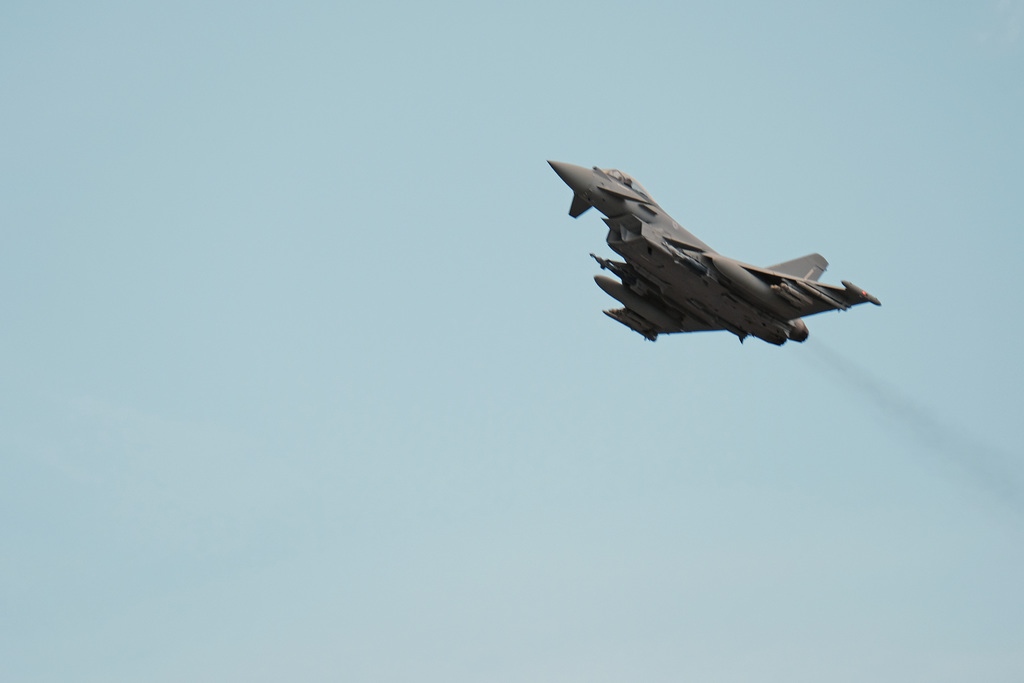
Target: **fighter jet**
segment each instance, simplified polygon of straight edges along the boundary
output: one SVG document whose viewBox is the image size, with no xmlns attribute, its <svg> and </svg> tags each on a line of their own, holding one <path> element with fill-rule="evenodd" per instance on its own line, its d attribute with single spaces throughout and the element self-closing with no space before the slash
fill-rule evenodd
<svg viewBox="0 0 1024 683">
<path fill-rule="evenodd" d="M 790 340 L 803 343 L 810 335 L 802 317 L 832 310 L 844 310 L 864 302 L 881 305 L 879 300 L 846 280 L 841 287 L 817 282 L 829 263 L 816 253 L 764 268 L 750 265 L 719 254 L 672 219 L 636 180 L 619 170 L 582 167 L 567 163 L 548 161 L 552 168 L 574 192 L 569 214 L 576 219 L 593 206 L 601 212 L 608 227 L 607 244 L 625 261 L 610 260 L 591 254 L 601 267 L 619 279 L 598 275 L 594 278 L 600 288 L 625 306 L 603 313 L 654 342 L 660 334 L 724 330 L 736 335 L 741 342 L 750 335 L 779 346 Z"/>
</svg>

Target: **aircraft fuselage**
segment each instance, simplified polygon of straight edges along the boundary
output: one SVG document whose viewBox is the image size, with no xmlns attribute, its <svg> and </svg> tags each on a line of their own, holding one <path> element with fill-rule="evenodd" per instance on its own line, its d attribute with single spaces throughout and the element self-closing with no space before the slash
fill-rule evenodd
<svg viewBox="0 0 1024 683">
<path fill-rule="evenodd" d="M 815 282 L 828 263 L 816 253 L 776 267 L 788 269 L 777 271 L 750 266 L 717 253 L 670 217 L 633 178 L 620 172 L 549 162 L 574 193 L 570 214 L 577 217 L 593 206 L 604 215 L 608 227 L 607 244 L 626 261 L 618 262 L 594 256 L 601 266 L 619 277 L 621 284 L 602 275 L 595 278 L 599 286 L 626 308 L 605 313 L 651 340 L 664 333 L 727 329 L 742 340 L 749 334 L 779 346 L 788 340 L 803 341 L 809 334 L 801 317 L 826 310 L 841 309 L 866 301 L 877 303 L 877 299 L 845 282 L 843 289 Z M 787 272 L 807 266 L 807 274 Z"/>
</svg>

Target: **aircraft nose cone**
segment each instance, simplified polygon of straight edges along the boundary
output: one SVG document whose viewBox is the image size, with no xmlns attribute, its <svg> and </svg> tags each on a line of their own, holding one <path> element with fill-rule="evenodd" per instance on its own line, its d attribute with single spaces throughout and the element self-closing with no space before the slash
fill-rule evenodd
<svg viewBox="0 0 1024 683">
<path fill-rule="evenodd" d="M 591 170 L 576 165 L 548 160 L 548 163 L 552 168 L 567 185 L 575 191 L 580 191 L 586 188 L 592 175 Z"/>
</svg>

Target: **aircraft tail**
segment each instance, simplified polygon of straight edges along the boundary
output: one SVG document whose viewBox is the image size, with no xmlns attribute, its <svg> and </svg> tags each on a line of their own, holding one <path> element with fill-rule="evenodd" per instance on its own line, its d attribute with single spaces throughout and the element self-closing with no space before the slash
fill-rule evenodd
<svg viewBox="0 0 1024 683">
<path fill-rule="evenodd" d="M 819 254 L 815 253 L 768 267 L 768 269 L 792 276 L 817 281 L 827 268 L 828 264 L 827 260 Z"/>
</svg>

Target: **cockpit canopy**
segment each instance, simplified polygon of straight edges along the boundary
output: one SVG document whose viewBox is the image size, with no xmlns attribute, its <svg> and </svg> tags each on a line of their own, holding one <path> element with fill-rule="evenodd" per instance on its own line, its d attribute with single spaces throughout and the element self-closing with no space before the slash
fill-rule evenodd
<svg viewBox="0 0 1024 683">
<path fill-rule="evenodd" d="M 621 182 L 635 191 L 651 199 L 651 195 L 642 185 L 629 175 L 616 169 L 599 169 L 605 174 Z"/>
</svg>

